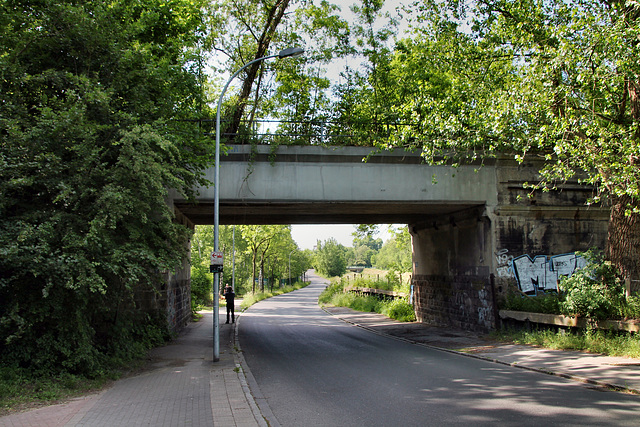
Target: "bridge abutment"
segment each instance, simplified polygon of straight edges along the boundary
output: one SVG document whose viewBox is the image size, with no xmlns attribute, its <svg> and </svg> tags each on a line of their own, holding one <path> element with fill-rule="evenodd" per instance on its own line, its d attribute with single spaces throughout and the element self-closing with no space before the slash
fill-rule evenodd
<svg viewBox="0 0 640 427">
<path fill-rule="evenodd" d="M 469 209 L 451 214 L 427 217 L 419 223 L 410 224 L 413 248 L 413 281 L 416 316 L 419 321 L 432 324 L 458 327 L 470 330 L 489 330 L 497 326 L 496 303 L 509 292 L 518 292 L 523 283 L 518 284 L 513 265 L 513 259 L 537 260 L 525 263 L 530 274 L 524 279 L 534 292 L 543 287 L 543 281 L 553 286 L 558 276 L 567 273 L 554 271 L 549 261 L 553 257 L 587 250 L 593 247 L 605 249 L 609 215 L 609 208 L 587 206 L 587 200 L 592 194 L 592 189 L 574 182 L 566 182 L 549 192 L 526 190 L 524 183 L 537 181 L 540 164 L 518 164 L 512 161 L 498 161 L 495 168 L 497 203 Z M 543 270 L 542 274 L 535 269 Z"/>
</svg>

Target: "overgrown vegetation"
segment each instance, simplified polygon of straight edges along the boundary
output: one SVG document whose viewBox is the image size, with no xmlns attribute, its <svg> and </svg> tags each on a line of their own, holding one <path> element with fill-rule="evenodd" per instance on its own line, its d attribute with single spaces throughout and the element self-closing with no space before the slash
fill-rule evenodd
<svg viewBox="0 0 640 427">
<path fill-rule="evenodd" d="M 577 271 L 570 277 L 564 277 L 559 281 L 559 292 L 552 292 L 531 297 L 515 293 L 510 293 L 500 305 L 501 309 L 583 317 L 595 320 L 616 319 L 640 319 L 640 296 L 626 296 L 624 283 L 620 275 L 611 263 L 603 259 L 602 253 L 594 249 L 581 254 L 587 261 L 587 267 Z"/>
<path fill-rule="evenodd" d="M 189 197 L 195 186 L 207 183 L 201 170 L 210 162 L 210 144 L 204 144 L 194 125 L 178 120 L 200 113 L 204 94 L 194 60 L 205 25 L 202 1 L 175 1 L 170 8 L 161 2 L 98 1 L 64 2 L 46 0 L 37 2 L 1 2 L 0 7 L 0 221 L 0 364 L 3 368 L 4 392 L 33 379 L 36 391 L 59 384 L 71 384 L 78 378 L 100 379 L 167 337 L 167 316 L 162 306 L 150 307 L 139 296 L 157 293 L 169 274 L 183 265 L 191 231 L 174 220 L 174 210 L 165 202 L 169 187 Z"/>
<path fill-rule="evenodd" d="M 510 329 L 496 331 L 493 335 L 497 339 L 524 345 L 531 345 L 560 350 L 576 350 L 612 356 L 640 358 L 640 336 L 625 333 L 618 333 L 611 331 L 594 330 L 570 331 L 539 330 L 535 331 L 518 331 Z"/>
<path fill-rule="evenodd" d="M 636 296 L 625 296 L 625 287 L 620 275 L 611 263 L 604 260 L 602 254 L 595 249 L 581 254 L 587 261 L 587 266 L 576 272 L 570 277 L 562 279 L 559 284 L 559 291 L 533 296 L 511 293 L 500 305 L 501 309 L 582 317 L 597 320 L 612 319 L 616 320 L 633 319 L 640 319 L 640 298 Z M 541 346 L 547 348 L 565 350 L 578 350 L 614 356 L 633 357 L 640 357 L 640 337 L 624 332 L 606 331 L 589 328 L 585 330 L 573 329 L 550 329 L 545 327 L 538 330 L 528 331 L 505 329 L 493 333 L 496 338 L 520 344 Z"/>
<path fill-rule="evenodd" d="M 327 305 L 347 307 L 358 311 L 369 312 L 375 312 L 383 314 L 388 317 L 399 321 L 408 322 L 416 320 L 415 314 L 413 308 L 409 303 L 407 298 L 402 298 L 386 299 L 370 295 L 361 295 L 351 292 L 346 292 L 345 289 L 349 287 L 372 288 L 384 290 L 389 290 L 407 293 L 409 284 L 402 285 L 399 281 L 389 280 L 372 280 L 360 278 L 351 283 L 345 278 L 341 278 L 332 282 L 319 296 L 319 303 L 322 305 Z"/>
<path fill-rule="evenodd" d="M 11 367 L 0 367 L 0 416 L 30 408 L 37 402 L 37 406 L 93 392 L 103 388 L 109 381 L 117 379 L 118 375 L 113 372 L 96 379 L 89 379 L 85 377 L 66 373 L 61 373 L 55 376 L 35 377 L 28 372 Z"/>
<path fill-rule="evenodd" d="M 291 235 L 291 225 L 253 225 L 223 226 L 219 227 L 219 247 L 226 255 L 224 259 L 224 272 L 221 277 L 221 287 L 233 284 L 236 295 L 240 296 L 254 292 L 262 292 L 278 287 L 280 283 L 298 280 L 311 266 L 311 252 L 300 250 Z M 209 272 L 210 256 L 214 246 L 214 227 L 207 225 L 196 226 L 196 231 L 192 239 L 191 265 L 192 308 L 196 310 L 200 307 L 210 305 L 212 300 L 212 293 L 213 274 Z M 235 274 L 231 274 L 235 265 Z"/>
</svg>

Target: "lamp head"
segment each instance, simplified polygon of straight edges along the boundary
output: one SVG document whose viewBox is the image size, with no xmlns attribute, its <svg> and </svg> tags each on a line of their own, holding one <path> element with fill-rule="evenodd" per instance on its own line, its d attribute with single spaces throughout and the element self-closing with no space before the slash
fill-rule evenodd
<svg viewBox="0 0 640 427">
<path fill-rule="evenodd" d="M 300 56 L 304 53 L 304 49 L 303 49 L 299 47 L 291 47 L 280 51 L 278 54 L 278 58 L 282 59 L 283 58 Z"/>
</svg>

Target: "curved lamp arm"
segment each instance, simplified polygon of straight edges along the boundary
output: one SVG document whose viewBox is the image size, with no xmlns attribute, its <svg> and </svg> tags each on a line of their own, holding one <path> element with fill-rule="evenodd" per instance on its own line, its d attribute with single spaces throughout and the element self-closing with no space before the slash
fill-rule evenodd
<svg viewBox="0 0 640 427">
<path fill-rule="evenodd" d="M 284 58 L 298 56 L 304 54 L 304 49 L 297 47 L 293 47 L 281 50 L 278 54 L 261 57 L 253 60 L 244 65 L 232 75 L 226 83 L 218 99 L 216 117 L 216 131 L 214 188 L 214 250 L 216 253 L 219 249 L 219 199 L 220 153 L 220 116 L 222 100 L 230 84 L 244 69 L 257 62 L 276 57 L 281 59 Z M 213 329 L 214 343 L 214 349 L 213 362 L 219 361 L 219 308 L 218 293 L 220 273 L 215 272 L 213 284 L 214 314 L 214 325 Z"/>
</svg>

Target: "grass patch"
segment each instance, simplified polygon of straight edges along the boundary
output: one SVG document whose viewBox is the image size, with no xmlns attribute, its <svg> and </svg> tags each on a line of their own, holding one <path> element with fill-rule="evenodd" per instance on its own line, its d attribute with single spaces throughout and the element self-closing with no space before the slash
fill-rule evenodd
<svg viewBox="0 0 640 427">
<path fill-rule="evenodd" d="M 31 372 L 14 367 L 0 367 L 0 416 L 3 416 L 55 403 L 90 393 L 98 391 L 121 375 L 115 372 L 106 374 L 97 379 L 90 379 L 66 373 L 52 377 L 41 375 L 36 375 Z"/>
<path fill-rule="evenodd" d="M 275 288 L 271 291 L 264 292 L 248 293 L 244 294 L 240 307 L 242 311 L 243 310 L 260 301 L 274 296 L 294 291 L 308 286 L 311 282 L 304 282 L 298 281 L 291 285 L 287 285 L 280 288 Z"/>
<path fill-rule="evenodd" d="M 402 298 L 387 300 L 381 299 L 377 297 L 368 295 L 364 296 L 349 292 L 344 292 L 345 281 L 336 281 L 326 288 L 319 297 L 319 304 L 326 305 L 345 307 L 364 312 L 376 312 L 398 321 L 409 322 L 416 320 L 415 314 L 413 308 L 406 299 Z M 358 279 L 363 281 L 357 286 L 362 287 L 374 287 L 376 282 L 366 282 L 362 279 Z"/>
<path fill-rule="evenodd" d="M 495 331 L 492 336 L 499 340 L 525 345 L 531 345 L 560 350 L 574 350 L 619 357 L 640 358 L 640 336 L 611 331 L 593 330 L 587 330 L 575 332 L 563 330 L 557 332 L 550 330 L 526 331 L 508 330 Z"/>
<path fill-rule="evenodd" d="M 511 293 L 506 296 L 504 300 L 500 303 L 499 308 L 505 310 L 521 311 L 538 313 L 553 314 L 562 314 L 561 304 L 562 302 L 557 293 L 553 292 L 547 294 L 543 294 L 535 296 L 525 296 L 521 294 Z"/>
</svg>

